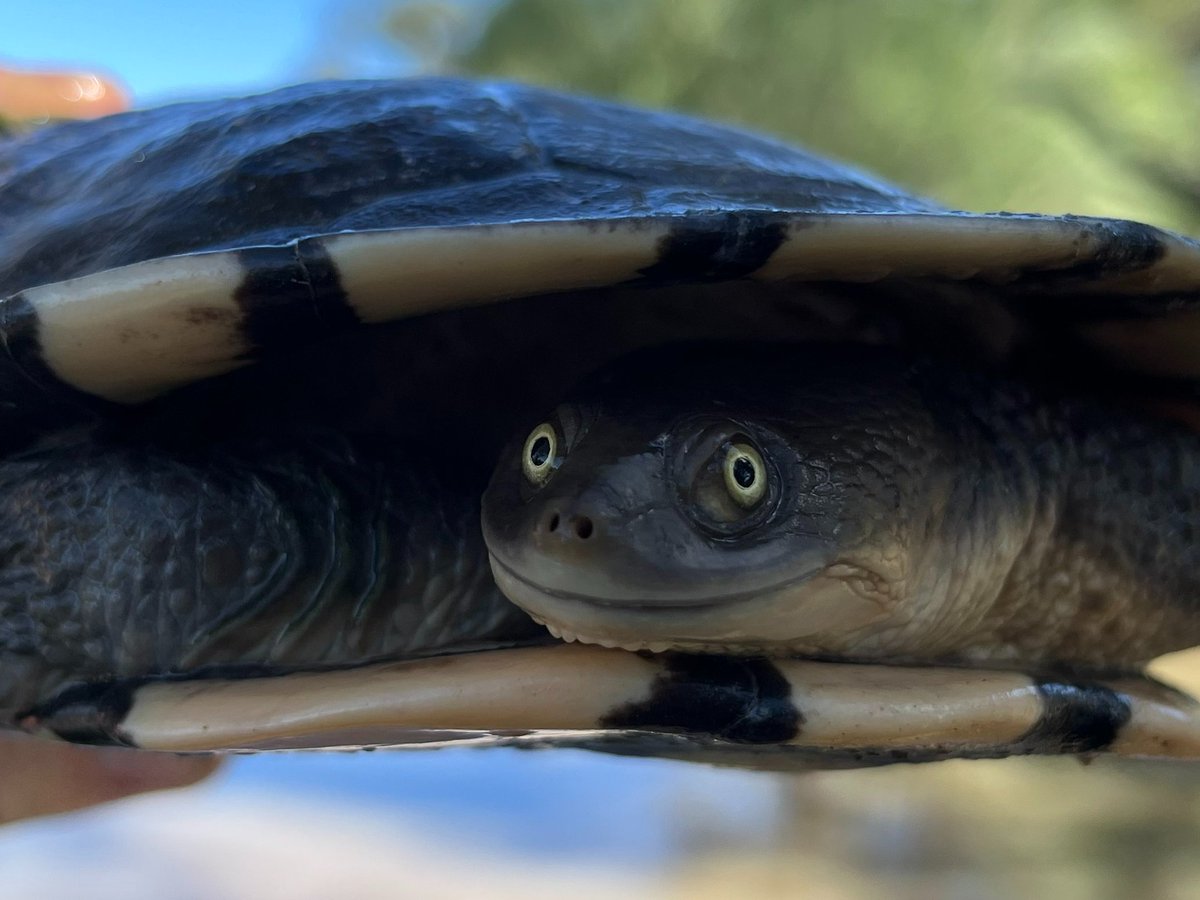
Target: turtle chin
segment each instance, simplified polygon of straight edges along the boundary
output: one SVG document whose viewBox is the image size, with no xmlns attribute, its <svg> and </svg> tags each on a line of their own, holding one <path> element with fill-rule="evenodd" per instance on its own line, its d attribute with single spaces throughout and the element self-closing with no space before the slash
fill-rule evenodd
<svg viewBox="0 0 1200 900">
<path fill-rule="evenodd" d="M 616 598 L 590 589 L 585 575 L 571 590 L 547 587 L 527 571 L 519 571 L 491 553 L 490 564 L 498 587 L 511 600 L 561 639 L 627 650 L 661 652 L 669 650 L 716 653 L 781 653 L 855 657 L 871 656 L 873 626 L 892 618 L 894 610 L 887 598 L 859 591 L 836 565 L 745 593 L 703 595 L 685 598 L 639 600 L 629 594 Z"/>
</svg>

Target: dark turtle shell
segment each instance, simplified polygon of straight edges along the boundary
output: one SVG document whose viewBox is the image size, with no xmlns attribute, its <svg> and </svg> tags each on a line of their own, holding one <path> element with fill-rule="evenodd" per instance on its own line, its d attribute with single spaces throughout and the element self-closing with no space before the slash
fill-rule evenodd
<svg viewBox="0 0 1200 900">
<path fill-rule="evenodd" d="M 1197 373 L 1192 333 L 1200 250 L 1193 241 L 1137 223 L 1105 219 L 951 212 L 852 170 L 760 137 L 683 117 L 642 111 L 520 86 L 424 78 L 400 82 L 337 82 L 302 86 L 239 100 L 185 104 L 50 127 L 0 144 L 0 292 L 8 353 L 38 381 L 55 375 L 79 390 L 126 402 L 229 369 L 254 357 L 366 323 L 500 299 L 617 285 L 805 281 L 998 287 L 1029 341 L 1042 341 L 1044 331 L 1084 343 L 1124 367 L 1186 377 Z"/>
<path fill-rule="evenodd" d="M 190 420 L 189 440 L 213 424 L 346 415 L 403 418 L 407 434 L 497 420 L 476 443 L 485 459 L 514 417 L 541 404 L 578 372 L 634 347 L 680 338 L 809 334 L 912 344 L 950 356 L 981 356 L 993 364 L 1165 398 L 1190 397 L 1199 368 L 1200 244 L 1138 223 L 1095 218 L 953 212 L 855 171 L 759 136 L 679 116 L 638 110 L 516 85 L 420 79 L 304 85 L 245 99 L 183 104 L 46 128 L 0 142 L 0 388 L 6 452 L 49 441 L 73 426 Z M 204 644 L 229 611 L 212 609 L 148 636 L 114 638 L 102 629 L 147 616 L 140 599 L 57 632 L 15 601 L 0 604 L 0 659 L 16 677 L 0 678 L 1 707 L 16 716 L 85 686 L 269 664 L 274 670 L 348 665 L 403 653 L 398 648 L 349 644 L 284 659 L 220 654 Z M 360 342 L 365 334 L 382 335 L 386 351 L 363 355 Z M 471 643 L 470 630 L 426 652 L 449 652 Z M 635 717 L 604 720 L 613 725 L 647 724 Z M 704 670 L 705 691 L 724 677 Z"/>
</svg>

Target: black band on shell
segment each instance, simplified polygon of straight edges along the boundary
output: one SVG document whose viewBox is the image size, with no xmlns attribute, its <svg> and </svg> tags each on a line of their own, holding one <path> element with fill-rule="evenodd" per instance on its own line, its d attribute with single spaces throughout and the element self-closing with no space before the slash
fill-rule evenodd
<svg viewBox="0 0 1200 900">
<path fill-rule="evenodd" d="M 617 707 L 601 719 L 600 725 L 607 728 L 661 730 L 710 735 L 735 742 L 761 744 L 786 742 L 798 736 L 804 718 L 792 702 L 790 683 L 777 667 L 766 659 L 670 654 L 665 657 L 663 671 L 654 679 L 649 698 Z"/>
<path fill-rule="evenodd" d="M 658 242 L 656 262 L 640 271 L 644 280 L 656 283 L 701 280 L 727 280 L 747 276 L 763 266 L 789 235 L 786 217 L 775 214 L 744 212 L 691 217 L 678 223 Z"/>
<path fill-rule="evenodd" d="M 67 689 L 48 702 L 32 710 L 24 719 L 31 719 L 35 727 L 49 730 L 63 739 L 74 743 L 134 747 L 138 746 L 120 728 L 133 705 L 134 694 L 139 684 L 134 681 L 84 683 Z"/>
<path fill-rule="evenodd" d="M 1036 724 L 1015 744 L 1027 753 L 1091 753 L 1108 749 L 1132 717 L 1131 699 L 1115 690 L 1097 683 L 1079 683 L 1042 679 L 1034 682 L 1042 705 L 1042 712 Z"/>
<path fill-rule="evenodd" d="M 1109 277 L 1123 275 L 1148 269 L 1160 261 L 1167 251 L 1165 235 L 1160 229 L 1137 222 L 1120 220 L 1075 218 L 1085 236 L 1096 244 L 1094 248 L 1070 266 L 1026 267 L 1018 272 L 1015 280 L 1016 284 L 1059 285 L 1070 283 L 1100 282 Z"/>
<path fill-rule="evenodd" d="M 359 320 L 343 288 L 337 267 L 323 246 L 316 239 L 281 247 L 255 247 L 239 251 L 238 256 L 246 274 L 234 297 L 244 316 L 244 328 L 249 342 L 261 352 L 268 354 L 323 339 L 356 326 Z"/>
<path fill-rule="evenodd" d="M 114 417 L 120 415 L 118 406 L 79 389 L 62 380 L 46 362 L 40 338 L 41 325 L 37 310 L 20 292 L 0 302 L 0 342 L 6 352 L 0 356 L 0 421 L 4 422 L 0 436 L 0 450 L 11 450 L 52 431 L 91 420 L 102 414 Z"/>
</svg>

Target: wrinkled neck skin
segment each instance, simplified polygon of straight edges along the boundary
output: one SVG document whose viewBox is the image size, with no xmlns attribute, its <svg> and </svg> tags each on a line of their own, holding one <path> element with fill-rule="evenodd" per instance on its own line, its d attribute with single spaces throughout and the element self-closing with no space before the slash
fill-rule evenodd
<svg viewBox="0 0 1200 900">
<path fill-rule="evenodd" d="M 845 346 L 719 348 L 705 345 L 640 355 L 603 373 L 547 420 L 559 437 L 550 477 L 535 485 L 522 468 L 523 442 L 508 449 L 484 498 L 484 531 L 498 585 L 519 605 L 564 637 L 630 648 L 806 655 L 840 659 L 1040 666 L 1088 671 L 1130 670 L 1151 657 L 1196 643 L 1197 551 L 1183 538 L 1200 510 L 1196 438 L 1168 425 L 1145 423 L 1082 401 L 1038 398 L 1029 388 L 883 350 Z M 721 465 L 747 445 L 761 454 L 768 489 L 752 509 L 730 503 Z"/>
</svg>

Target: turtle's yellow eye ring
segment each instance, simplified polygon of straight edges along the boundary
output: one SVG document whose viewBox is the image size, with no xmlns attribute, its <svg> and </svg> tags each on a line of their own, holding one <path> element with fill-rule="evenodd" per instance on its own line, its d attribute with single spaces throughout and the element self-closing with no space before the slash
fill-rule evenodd
<svg viewBox="0 0 1200 900">
<path fill-rule="evenodd" d="M 522 452 L 522 466 L 524 474 L 529 481 L 536 486 L 541 486 L 546 482 L 554 470 L 558 449 L 558 439 L 554 427 L 549 423 L 542 423 L 535 428 L 526 439 Z"/>
<path fill-rule="evenodd" d="M 737 443 L 731 446 L 727 452 L 723 468 L 725 485 L 732 499 L 740 506 L 748 509 L 758 504 L 765 495 L 767 486 L 767 469 L 759 452 L 749 444 Z"/>
</svg>

